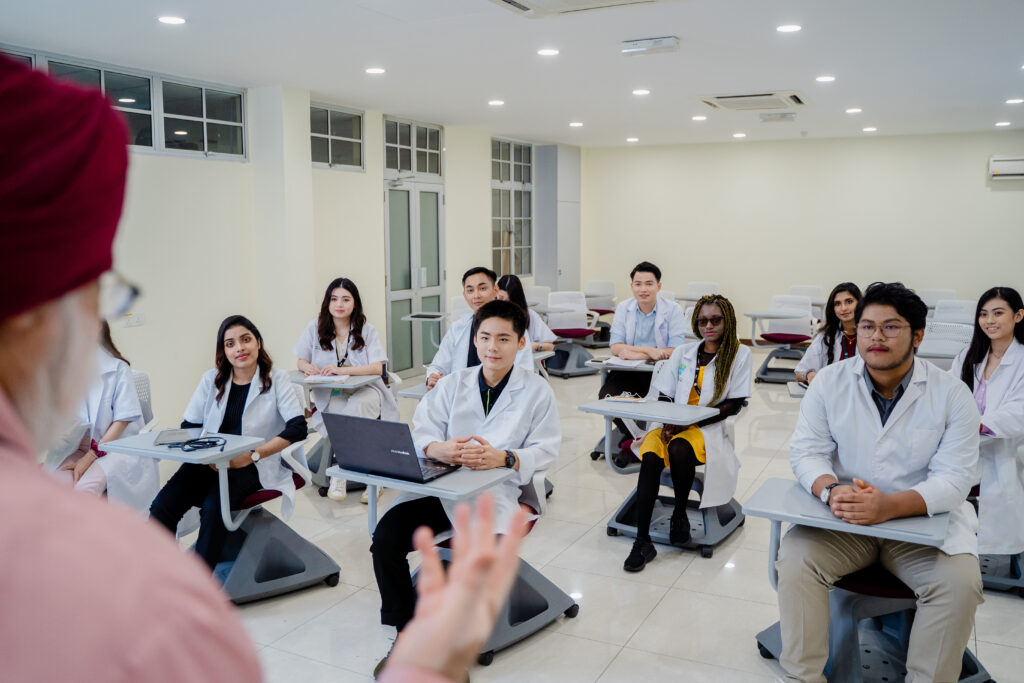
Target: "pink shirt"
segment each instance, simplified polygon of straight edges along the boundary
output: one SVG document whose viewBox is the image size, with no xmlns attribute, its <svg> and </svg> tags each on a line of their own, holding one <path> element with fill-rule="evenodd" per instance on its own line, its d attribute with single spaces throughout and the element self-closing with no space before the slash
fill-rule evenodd
<svg viewBox="0 0 1024 683">
<path fill-rule="evenodd" d="M 126 510 L 61 486 L 40 469 L 29 434 L 4 392 L 0 389 L 0 647 L 3 679 L 14 681 L 84 681 L 164 683 L 230 681 L 258 682 L 263 679 L 258 659 L 237 615 L 202 563 L 191 554 L 182 552 L 168 532 Z"/>
</svg>

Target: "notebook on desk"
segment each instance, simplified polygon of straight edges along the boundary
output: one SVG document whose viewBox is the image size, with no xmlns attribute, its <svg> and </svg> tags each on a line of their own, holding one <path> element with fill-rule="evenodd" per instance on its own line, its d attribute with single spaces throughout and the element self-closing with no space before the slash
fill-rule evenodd
<svg viewBox="0 0 1024 683">
<path fill-rule="evenodd" d="M 403 423 L 344 415 L 324 412 L 322 415 L 334 454 L 335 462 L 341 468 L 353 471 L 424 483 L 459 469 L 459 465 L 450 465 L 428 458 L 421 459 L 417 455 L 409 426 Z"/>
</svg>

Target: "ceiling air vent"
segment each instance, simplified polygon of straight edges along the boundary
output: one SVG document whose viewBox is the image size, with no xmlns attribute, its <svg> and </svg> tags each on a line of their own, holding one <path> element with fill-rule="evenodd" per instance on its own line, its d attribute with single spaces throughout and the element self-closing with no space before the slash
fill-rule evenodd
<svg viewBox="0 0 1024 683">
<path fill-rule="evenodd" d="M 711 108 L 717 110 L 734 110 L 745 111 L 771 109 L 790 109 L 804 107 L 807 103 L 802 96 L 794 91 L 783 92 L 703 97 L 698 100 Z"/>
<path fill-rule="evenodd" d="M 617 7 L 675 1 L 678 0 L 489 0 L 493 3 L 512 11 L 521 16 L 536 18 L 563 15 L 579 12 Z"/>
</svg>

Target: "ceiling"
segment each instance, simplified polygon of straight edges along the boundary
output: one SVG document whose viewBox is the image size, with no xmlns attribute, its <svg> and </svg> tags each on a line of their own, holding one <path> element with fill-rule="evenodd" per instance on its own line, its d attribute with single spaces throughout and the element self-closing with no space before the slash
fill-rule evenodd
<svg viewBox="0 0 1024 683">
<path fill-rule="evenodd" d="M 746 140 L 863 136 L 862 127 L 876 126 L 875 136 L 1024 129 L 1024 104 L 1005 105 L 1007 99 L 1024 96 L 1024 1 L 1014 0 L 674 0 L 531 20 L 486 0 L 305 0 L 293 3 L 259 0 L 35 0 L 0 5 L 0 43 L 235 86 L 288 85 L 309 89 L 316 100 L 374 110 L 426 122 L 473 127 L 495 134 L 536 142 L 556 142 L 590 147 L 626 145 L 626 137 L 638 137 L 640 145 L 734 141 L 733 132 L 746 132 Z M 756 112 L 714 112 L 696 100 L 699 96 L 794 90 L 808 101 L 793 123 L 761 123 Z M 619 54 L 620 41 L 666 35 L 679 36 L 678 52 L 632 56 Z M 184 26 L 165 26 L 155 19 L 169 13 L 187 18 Z M 784 35 L 775 30 L 779 24 L 800 24 L 804 30 Z M 371 77 L 363 71 L 372 65 L 387 68 L 387 74 Z M 559 48 L 557 57 L 538 57 L 538 48 Z M 817 83 L 816 75 L 835 75 L 833 83 Z M 643 98 L 630 93 L 639 87 L 652 91 Z M 490 99 L 503 99 L 504 107 L 489 107 Z M 850 106 L 864 110 L 858 115 L 843 113 Z M 708 115 L 706 122 L 692 122 L 692 115 Z M 1009 128 L 995 128 L 996 121 L 1011 121 Z"/>
</svg>

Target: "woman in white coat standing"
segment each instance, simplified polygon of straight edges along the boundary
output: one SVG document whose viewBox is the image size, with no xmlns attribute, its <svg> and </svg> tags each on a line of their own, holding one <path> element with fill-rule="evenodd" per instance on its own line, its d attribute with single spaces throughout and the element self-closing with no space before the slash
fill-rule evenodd
<svg viewBox="0 0 1024 683">
<path fill-rule="evenodd" d="M 520 306 L 527 313 L 529 322 L 527 331 L 531 346 L 531 350 L 535 352 L 553 350 L 557 337 L 543 320 L 539 314 L 528 306 L 523 287 L 519 277 L 515 275 L 502 275 L 497 282 L 497 299 L 514 303 Z"/>
<path fill-rule="evenodd" d="M 809 384 L 820 369 L 837 361 L 852 357 L 857 355 L 855 313 L 857 305 L 862 297 L 861 291 L 857 285 L 851 282 L 837 284 L 829 295 L 825 308 L 825 320 L 816 336 L 802 357 L 795 370 L 795 380 Z"/>
<path fill-rule="evenodd" d="M 261 336 L 254 324 L 243 316 L 236 315 L 223 320 L 218 332 L 214 368 L 204 373 L 185 411 L 182 428 L 202 428 L 207 432 L 254 436 L 265 440 L 265 444 L 230 460 L 228 476 L 228 490 L 232 509 L 236 509 L 246 497 L 261 489 L 273 489 L 282 492 L 282 515 L 288 517 L 293 509 L 295 491 L 291 473 L 278 454 L 292 443 L 305 439 L 307 430 L 304 416 L 296 392 L 284 371 L 274 368 Z M 211 569 L 215 568 L 227 537 L 227 530 L 221 518 L 218 473 L 213 466 L 184 463 L 158 494 L 150 509 L 151 517 L 174 533 L 180 520 L 194 506 L 200 507 L 201 523 L 195 549 Z"/>
<path fill-rule="evenodd" d="M 670 542 L 681 547 L 690 541 L 689 521 L 686 512 L 686 504 L 698 464 L 706 464 L 705 485 L 701 501 L 702 509 L 726 504 L 735 493 L 739 462 L 725 434 L 725 418 L 738 413 L 750 393 L 751 371 L 751 351 L 738 341 L 734 308 L 725 297 L 716 294 L 702 297 L 695 306 L 691 322 L 693 331 L 702 340 L 677 347 L 651 383 L 651 392 L 660 400 L 718 408 L 718 415 L 688 426 L 650 424 L 644 437 L 633 442 L 634 452 L 642 459 L 637 488 L 637 535 L 631 551 L 624 563 L 624 570 L 632 572 L 641 571 L 657 554 L 649 534 L 654 505 L 658 496 L 662 469 L 669 467 L 677 502 L 670 520 Z"/>
<path fill-rule="evenodd" d="M 385 384 L 387 356 L 375 328 L 366 320 L 359 292 L 354 282 L 343 276 L 333 280 L 326 288 L 318 318 L 310 321 L 293 350 L 298 359 L 298 369 L 307 376 L 318 375 L 377 376 L 371 384 L 350 392 L 325 388 L 313 388 L 312 396 L 316 409 L 312 421 L 321 438 L 328 439 L 322 416 L 326 412 L 393 421 L 399 420 L 399 412 L 394 396 Z M 347 497 L 346 480 L 332 477 L 327 495 L 333 500 L 342 501 Z M 362 502 L 367 502 L 365 490 Z"/>
<path fill-rule="evenodd" d="M 955 359 L 949 372 L 961 378 L 972 392 L 982 417 L 979 457 L 980 479 L 978 549 L 979 554 L 1010 555 L 1024 552 L 1024 461 L 1019 450 L 1024 443 L 1024 302 L 1018 292 L 1009 287 L 994 287 L 983 294 L 978 302 L 972 343 Z"/>
</svg>

